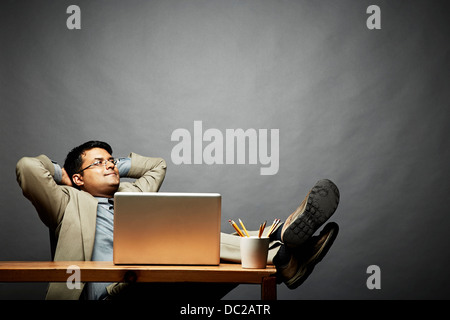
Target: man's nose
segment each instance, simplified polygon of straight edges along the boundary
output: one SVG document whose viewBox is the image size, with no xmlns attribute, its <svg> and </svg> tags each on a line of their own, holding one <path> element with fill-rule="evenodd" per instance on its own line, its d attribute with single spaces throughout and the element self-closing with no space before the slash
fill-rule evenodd
<svg viewBox="0 0 450 320">
<path fill-rule="evenodd" d="M 106 161 L 106 169 L 110 169 L 110 168 L 114 169 L 115 165 L 114 161 L 108 161 L 110 160 Z"/>
</svg>

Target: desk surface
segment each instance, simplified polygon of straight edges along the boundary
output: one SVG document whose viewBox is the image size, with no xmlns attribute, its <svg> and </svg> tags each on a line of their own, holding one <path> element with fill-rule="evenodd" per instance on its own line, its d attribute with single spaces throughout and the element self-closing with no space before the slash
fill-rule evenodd
<svg viewBox="0 0 450 320">
<path fill-rule="evenodd" d="M 186 266 L 164 265 L 115 265 L 111 262 L 89 261 L 0 261 L 0 282 L 65 282 L 70 275 L 74 273 L 74 268 L 79 268 L 80 272 L 80 281 L 85 282 L 95 281 L 96 282 L 119 282 L 123 281 L 150 282 L 221 282 L 244 283 L 261 283 L 263 279 L 274 275 L 276 271 L 274 266 L 268 265 L 266 269 L 245 269 L 239 264 L 221 264 L 217 266 Z"/>
</svg>

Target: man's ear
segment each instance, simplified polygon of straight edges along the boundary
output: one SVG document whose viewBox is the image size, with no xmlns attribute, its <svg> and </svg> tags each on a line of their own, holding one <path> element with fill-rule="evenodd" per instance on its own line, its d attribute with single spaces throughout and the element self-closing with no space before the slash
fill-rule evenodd
<svg viewBox="0 0 450 320">
<path fill-rule="evenodd" d="M 74 174 L 72 177 L 72 179 L 73 183 L 79 187 L 83 186 L 84 185 L 84 181 L 82 175 L 80 174 Z"/>
</svg>

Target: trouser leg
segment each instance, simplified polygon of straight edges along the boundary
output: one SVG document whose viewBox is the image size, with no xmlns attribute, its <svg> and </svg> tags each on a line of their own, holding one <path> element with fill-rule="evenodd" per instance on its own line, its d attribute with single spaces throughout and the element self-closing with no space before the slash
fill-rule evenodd
<svg viewBox="0 0 450 320">
<path fill-rule="evenodd" d="M 240 238 L 238 235 L 232 234 L 221 233 L 220 250 L 220 256 L 221 260 L 229 262 L 241 263 L 240 244 Z M 277 241 L 271 241 L 269 245 L 268 260 L 268 264 L 272 264 L 273 257 L 276 255 L 280 246 L 281 242 Z M 249 231 L 250 236 L 258 236 L 258 231 Z M 267 232 L 267 230 L 264 231 Z"/>
</svg>

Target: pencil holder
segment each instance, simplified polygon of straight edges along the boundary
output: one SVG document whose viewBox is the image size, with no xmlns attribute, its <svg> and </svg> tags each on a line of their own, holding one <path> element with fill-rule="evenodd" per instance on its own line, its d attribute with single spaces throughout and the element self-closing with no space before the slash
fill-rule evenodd
<svg viewBox="0 0 450 320">
<path fill-rule="evenodd" d="M 265 238 L 253 237 L 240 237 L 240 241 L 241 261 L 243 268 L 258 268 L 262 269 L 266 268 L 268 254 L 268 250 L 270 239 L 266 237 Z"/>
</svg>

